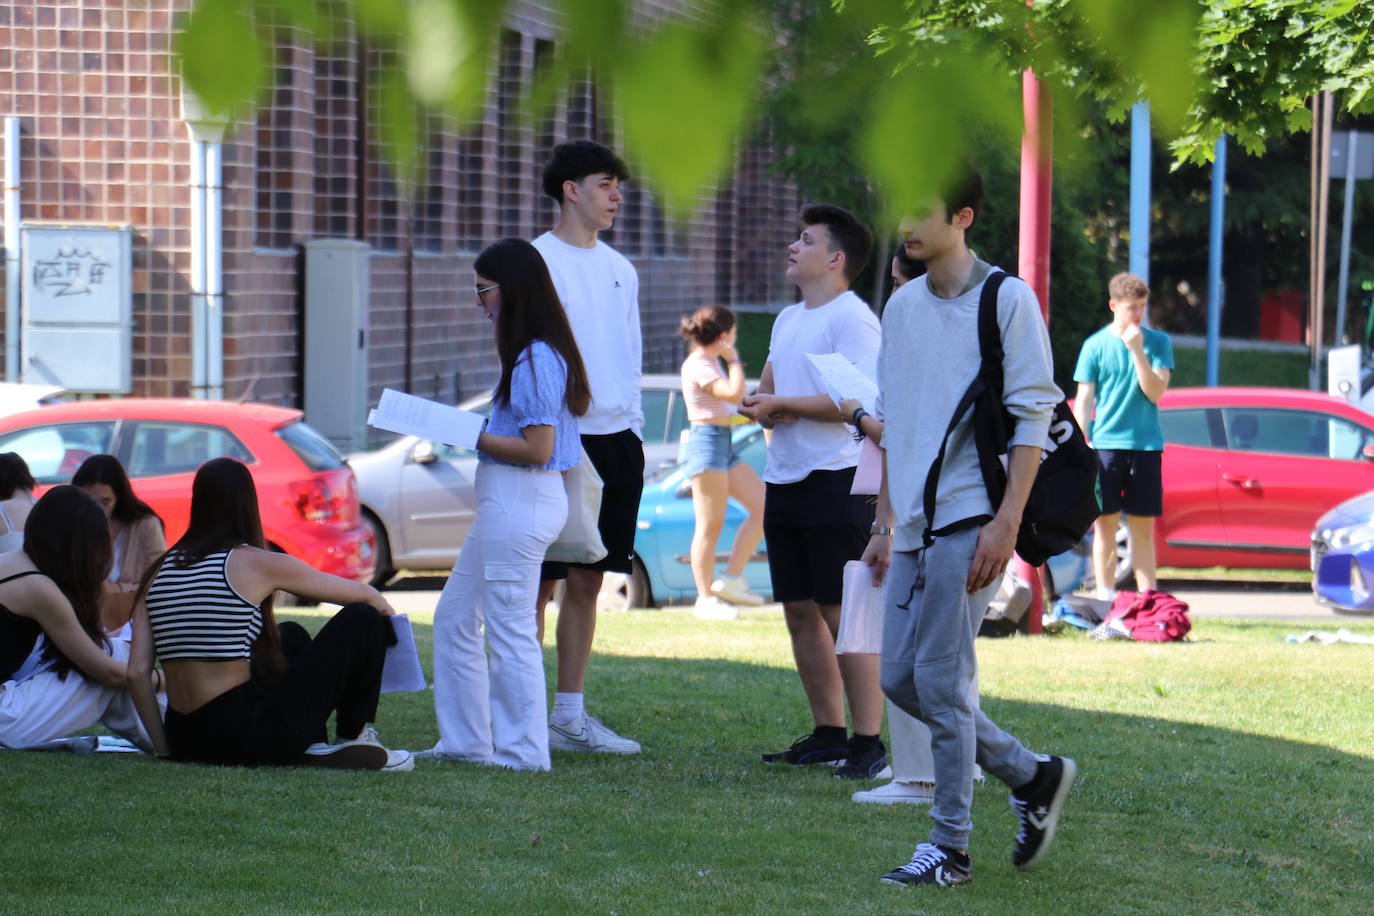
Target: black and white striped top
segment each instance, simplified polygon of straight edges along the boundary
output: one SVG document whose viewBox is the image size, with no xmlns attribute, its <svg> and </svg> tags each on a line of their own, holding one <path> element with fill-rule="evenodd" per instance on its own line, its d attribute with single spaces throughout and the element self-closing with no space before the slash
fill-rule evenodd
<svg viewBox="0 0 1374 916">
<path fill-rule="evenodd" d="M 250 658 L 252 645 L 262 630 L 262 610 L 241 597 L 228 582 L 226 570 L 230 549 L 210 554 L 192 565 L 180 565 L 178 553 L 169 553 L 148 589 L 145 600 L 157 655 L 163 660 L 236 660 Z"/>
</svg>

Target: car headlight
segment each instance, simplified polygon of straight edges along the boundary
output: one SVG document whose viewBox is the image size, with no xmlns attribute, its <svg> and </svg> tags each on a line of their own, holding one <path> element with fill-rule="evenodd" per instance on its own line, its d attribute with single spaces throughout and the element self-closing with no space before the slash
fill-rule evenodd
<svg viewBox="0 0 1374 916">
<path fill-rule="evenodd" d="M 1331 549 L 1339 549 L 1374 542 L 1374 519 L 1350 525 L 1328 529 L 1320 533 Z"/>
</svg>

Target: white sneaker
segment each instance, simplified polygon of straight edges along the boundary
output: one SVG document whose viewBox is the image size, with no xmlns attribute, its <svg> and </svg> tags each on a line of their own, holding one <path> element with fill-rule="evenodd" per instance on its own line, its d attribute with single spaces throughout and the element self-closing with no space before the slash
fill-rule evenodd
<svg viewBox="0 0 1374 916">
<path fill-rule="evenodd" d="M 740 615 L 738 608 L 732 605 L 728 604 L 713 596 L 697 597 L 692 613 L 694 617 L 704 620 L 731 620 L 738 619 Z"/>
<path fill-rule="evenodd" d="M 712 595 L 731 603 L 752 606 L 760 606 L 764 604 L 764 598 L 751 590 L 744 576 L 740 575 L 733 577 L 724 577 L 716 580 L 709 588 Z"/>
<path fill-rule="evenodd" d="M 888 805 L 901 803 L 920 804 L 928 804 L 933 802 L 934 784 L 925 782 L 903 783 L 895 781 L 873 789 L 857 791 L 851 797 L 853 802 L 883 804 Z"/>
<path fill-rule="evenodd" d="M 594 717 L 585 715 L 569 723 L 559 724 L 550 720 L 548 729 L 551 750 L 627 755 L 638 754 L 641 750 L 639 743 L 618 735 Z"/>
<path fill-rule="evenodd" d="M 404 772 L 414 769 L 414 754 L 405 750 L 389 750 L 381 744 L 374 728 L 369 726 L 364 728 L 356 739 L 335 744 L 316 743 L 307 748 L 303 761 L 304 765 L 334 768 L 377 770 L 387 772 Z"/>
</svg>

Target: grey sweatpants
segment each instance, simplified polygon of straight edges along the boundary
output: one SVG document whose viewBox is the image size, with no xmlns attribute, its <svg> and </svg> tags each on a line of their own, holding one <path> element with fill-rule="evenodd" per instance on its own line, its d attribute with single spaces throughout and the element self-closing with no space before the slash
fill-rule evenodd
<svg viewBox="0 0 1374 916">
<path fill-rule="evenodd" d="M 964 589 L 976 545 L 977 527 L 940 538 L 927 550 L 893 552 L 885 584 L 885 608 L 881 668 L 882 687 L 888 699 L 929 727 L 934 761 L 935 791 L 930 842 L 959 850 L 968 849 L 975 763 L 1014 789 L 1028 782 L 1035 774 L 1038 759 L 1017 740 L 1001 730 L 968 699 L 977 671 L 974 641 L 996 583 L 970 596 Z"/>
</svg>

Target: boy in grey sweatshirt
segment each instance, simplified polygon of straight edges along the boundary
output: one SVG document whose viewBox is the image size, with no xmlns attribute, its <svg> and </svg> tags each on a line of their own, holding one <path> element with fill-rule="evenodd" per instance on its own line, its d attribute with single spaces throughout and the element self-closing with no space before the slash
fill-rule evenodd
<svg viewBox="0 0 1374 916">
<path fill-rule="evenodd" d="M 968 702 L 968 688 L 977 671 L 974 640 L 990 598 L 1011 557 L 1025 501 L 1036 474 L 1054 406 L 1063 398 L 1053 379 L 1048 334 L 1033 292 L 1020 279 L 1008 278 L 998 291 L 997 318 L 1005 350 L 1003 403 L 1013 419 L 1007 489 L 1000 506 L 992 506 L 984 486 L 968 412 L 950 437 L 936 492 L 933 545 L 923 548 L 925 480 L 957 403 L 979 370 L 978 309 L 983 283 L 992 269 L 969 252 L 965 236 L 982 204 L 982 179 L 969 169 L 946 187 L 928 208 L 901 221 L 906 255 L 925 262 L 928 272 L 895 292 L 884 310 L 877 411 L 885 424 L 883 477 L 873 534 L 863 557 L 878 579 L 887 578 L 881 674 L 886 697 L 930 728 L 936 788 L 929 842 L 918 845 L 911 861 L 886 874 L 883 881 L 903 885 L 955 885 L 971 880 L 971 864 L 967 853 L 975 762 L 1013 789 L 1011 803 L 1021 823 L 1011 858 L 1018 869 L 1033 866 L 1049 847 L 1076 769 L 1072 759 L 1034 755 Z"/>
</svg>

